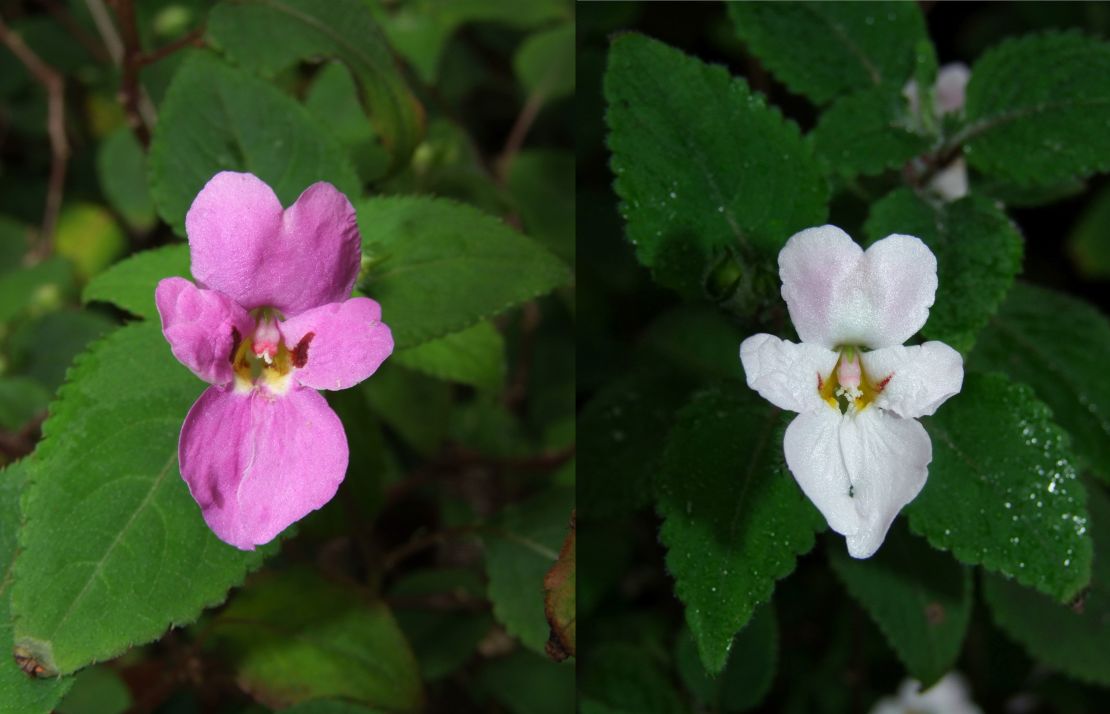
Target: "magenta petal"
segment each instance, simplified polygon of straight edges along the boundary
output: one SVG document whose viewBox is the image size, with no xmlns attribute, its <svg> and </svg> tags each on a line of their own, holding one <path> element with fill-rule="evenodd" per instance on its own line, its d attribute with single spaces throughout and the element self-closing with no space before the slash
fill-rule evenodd
<svg viewBox="0 0 1110 714">
<path fill-rule="evenodd" d="M 155 292 L 155 302 L 161 317 L 163 332 L 175 357 L 203 380 L 215 384 L 225 384 L 233 378 L 231 358 L 237 342 L 235 330 L 240 338 L 249 335 L 254 324 L 245 310 L 225 295 L 215 291 L 199 289 L 189 281 L 179 277 L 160 280 Z"/>
<path fill-rule="evenodd" d="M 348 461 L 347 441 L 341 422 L 320 394 L 312 390 L 293 388 L 282 397 L 274 397 L 257 390 L 243 394 L 225 388 L 211 387 L 202 394 L 187 416 L 180 435 L 179 456 L 181 472 L 208 525 L 220 539 L 240 549 L 251 550 L 272 540 L 291 524 L 331 500 L 344 477 Z"/>
<path fill-rule="evenodd" d="M 313 307 L 346 299 L 351 293 L 359 268 L 359 237 L 354 210 L 347 198 L 330 184 L 319 182 L 307 188 L 285 212 L 270 187 L 252 174 L 222 172 L 213 177 L 195 199 L 186 217 L 194 276 L 205 286 L 224 292 L 248 309 L 269 305 L 290 316 Z"/>
<path fill-rule="evenodd" d="M 393 351 L 393 341 L 390 329 L 381 322 L 381 310 L 377 302 L 365 297 L 359 297 L 309 310 L 280 324 L 284 342 L 292 352 L 295 367 L 294 378 L 302 385 L 316 389 L 336 390 L 350 387 L 368 378 Z"/>
</svg>

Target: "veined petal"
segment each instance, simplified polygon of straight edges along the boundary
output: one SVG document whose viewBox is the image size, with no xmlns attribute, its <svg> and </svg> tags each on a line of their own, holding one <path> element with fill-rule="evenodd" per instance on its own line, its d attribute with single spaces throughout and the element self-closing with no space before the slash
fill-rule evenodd
<svg viewBox="0 0 1110 714">
<path fill-rule="evenodd" d="M 161 318 L 163 332 L 175 357 L 201 379 L 213 384 L 225 384 L 234 377 L 231 358 L 239 338 L 250 334 L 254 324 L 246 311 L 227 296 L 219 292 L 197 288 L 194 284 L 179 276 L 160 280 L 155 292 L 155 302 Z"/>
<path fill-rule="evenodd" d="M 294 315 L 314 307 L 346 299 L 352 291 L 359 267 L 359 236 L 353 207 L 343 194 L 328 183 L 316 183 L 305 190 L 291 207 L 283 211 L 280 202 L 268 184 L 248 173 L 220 172 L 209 181 L 195 199 L 186 217 L 193 273 L 202 285 L 221 291 L 248 309 L 264 306 L 274 307 L 286 315 Z"/>
<path fill-rule="evenodd" d="M 853 532 L 845 532 L 849 554 L 856 558 L 869 558 L 880 547 L 891 524 L 900 510 L 917 496 L 926 481 L 928 465 L 932 457 L 931 441 L 923 426 L 914 419 L 902 418 L 872 407 L 844 417 L 840 427 L 840 449 L 852 486 L 852 501 L 858 517 L 858 528 Z"/>
<path fill-rule="evenodd" d="M 911 418 L 931 415 L 946 400 L 960 391 L 964 374 L 962 357 L 956 350 L 939 341 L 930 341 L 918 346 L 895 346 L 862 353 L 861 358 L 865 371 L 876 386 L 882 385 L 874 401 L 875 406 L 891 411 L 899 416 Z"/>
<path fill-rule="evenodd" d="M 793 324 L 804 343 L 814 343 L 831 348 L 841 344 L 834 329 L 840 296 L 863 254 L 863 250 L 840 228 L 830 225 L 805 229 L 791 237 L 780 252 L 778 260 L 784 298 Z"/>
<path fill-rule="evenodd" d="M 182 428 L 179 444 L 180 471 L 210 528 L 222 540 L 245 551 L 268 542 L 294 522 L 330 501 L 343 479 L 348 461 L 348 447 L 342 424 L 321 395 L 312 390 L 295 388 L 277 399 L 257 389 L 245 394 L 218 387 L 209 387 L 193 405 Z"/>
<path fill-rule="evenodd" d="M 368 378 L 392 352 L 393 342 L 390 329 L 381 322 L 381 309 L 377 302 L 365 297 L 358 297 L 312 309 L 288 320 L 279 325 L 285 343 L 293 353 L 294 377 L 300 384 L 315 389 L 346 389 Z"/>
<path fill-rule="evenodd" d="M 740 346 L 740 357 L 749 386 L 777 407 L 797 412 L 811 411 L 824 405 L 818 391 L 830 375 L 838 360 L 838 354 L 822 346 L 811 343 L 795 344 L 767 334 L 758 334 L 745 339 Z"/>
<path fill-rule="evenodd" d="M 785 432 L 784 451 L 787 466 L 804 493 L 823 515 L 832 529 L 840 534 L 853 534 L 859 531 L 861 525 L 856 503 L 852 496 L 851 482 L 841 453 L 840 432 L 843 417 L 837 408 L 826 405 L 819 409 L 802 413 L 792 421 Z"/>
</svg>

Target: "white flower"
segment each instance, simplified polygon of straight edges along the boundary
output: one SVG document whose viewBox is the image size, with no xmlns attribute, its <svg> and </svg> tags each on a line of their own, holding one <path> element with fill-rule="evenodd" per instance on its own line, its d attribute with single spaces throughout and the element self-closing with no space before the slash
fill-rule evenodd
<svg viewBox="0 0 1110 714">
<path fill-rule="evenodd" d="M 779 254 L 782 293 L 802 344 L 795 344 L 764 333 L 746 338 L 739 349 L 748 385 L 776 406 L 799 413 L 786 430 L 784 442 L 785 461 L 799 485 L 835 531 L 846 536 L 849 553 L 856 558 L 867 558 L 879 548 L 895 516 L 923 488 L 932 454 L 930 438 L 915 417 L 930 415 L 962 387 L 963 367 L 960 353 L 940 342 L 901 346 L 925 324 L 937 288 L 936 259 L 927 246 L 915 236 L 890 235 L 863 251 L 844 231 L 828 224 L 794 234 Z"/>
<path fill-rule="evenodd" d="M 966 87 L 970 78 L 970 70 L 965 64 L 956 62 L 945 65 L 939 69 L 935 86 L 935 98 L 934 115 L 937 119 L 946 114 L 956 113 L 962 110 L 965 102 Z M 961 155 L 935 174 L 929 184 L 929 188 L 947 200 L 952 201 L 968 195 L 968 180 L 966 162 Z M 917 115 L 920 111 L 920 100 L 916 80 L 910 80 L 903 89 L 903 94 L 908 100 L 911 114 Z"/>
<path fill-rule="evenodd" d="M 982 710 L 971 701 L 967 684 L 959 673 L 952 672 L 946 675 L 933 686 L 924 692 L 920 692 L 920 682 L 913 680 L 905 680 L 899 688 L 897 697 L 887 697 L 880 700 L 871 710 L 870 714 L 982 714 Z"/>
</svg>

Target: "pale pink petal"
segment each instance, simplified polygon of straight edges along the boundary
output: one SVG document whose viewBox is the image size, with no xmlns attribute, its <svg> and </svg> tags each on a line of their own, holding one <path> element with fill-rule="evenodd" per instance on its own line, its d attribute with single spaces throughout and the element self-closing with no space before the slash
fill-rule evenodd
<svg viewBox="0 0 1110 714">
<path fill-rule="evenodd" d="M 295 388 L 278 398 L 259 390 L 241 393 L 222 387 L 210 387 L 193 405 L 182 428 L 179 447 L 180 470 L 208 525 L 221 540 L 246 551 L 270 541 L 291 524 L 331 500 L 344 477 L 348 461 L 348 447 L 342 424 L 321 395 L 312 390 Z"/>
<path fill-rule="evenodd" d="M 864 252 L 846 233 L 836 226 L 826 225 L 804 230 L 791 237 L 780 252 L 778 260 L 782 286 L 782 295 L 787 304 L 792 323 L 802 341 L 832 348 L 841 344 L 837 331 L 842 295 Z"/>
<path fill-rule="evenodd" d="M 895 234 L 874 243 L 866 252 L 842 290 L 833 315 L 833 333 L 840 343 L 876 348 L 902 344 L 919 330 L 927 320 L 937 286 L 937 262 L 931 250 L 917 237 Z"/>
<path fill-rule="evenodd" d="M 253 322 L 245 310 L 225 295 L 215 291 L 199 289 L 189 281 L 178 276 L 160 280 L 155 292 L 155 302 L 161 318 L 163 332 L 175 357 L 201 379 L 213 384 L 225 384 L 234 377 L 231 362 L 235 348 L 242 337 L 248 336 L 253 328 Z"/>
<path fill-rule="evenodd" d="M 936 99 L 938 113 L 943 114 L 956 112 L 963 108 L 965 101 L 966 88 L 970 78 L 971 72 L 967 65 L 958 62 L 945 65 L 939 69 L 936 84 Z"/>
<path fill-rule="evenodd" d="M 787 466 L 804 493 L 823 515 L 832 529 L 841 534 L 856 533 L 860 528 L 860 518 L 851 494 L 851 484 L 841 452 L 840 430 L 843 417 L 837 408 L 824 404 L 820 409 L 799 414 L 788 426 L 784 439 L 784 452 Z"/>
<path fill-rule="evenodd" d="M 925 483 L 932 455 L 931 442 L 925 430 L 917 420 L 901 418 L 871 406 L 857 413 L 846 415 L 840 426 L 840 450 L 852 487 L 851 497 L 857 517 L 858 527 L 853 531 L 845 531 L 849 554 L 856 558 L 869 558 L 880 547 L 891 524 L 902 508 L 916 497 Z"/>
<path fill-rule="evenodd" d="M 840 355 L 824 347 L 810 343 L 795 344 L 767 334 L 758 334 L 745 339 L 740 346 L 740 357 L 749 386 L 777 407 L 796 412 L 813 410 L 822 406 L 823 402 L 818 391 L 829 377 Z"/>
<path fill-rule="evenodd" d="M 365 297 L 359 297 L 313 309 L 282 322 L 279 326 L 285 343 L 292 352 L 295 369 L 293 376 L 302 385 L 316 389 L 346 389 L 368 378 L 393 351 L 393 341 L 390 330 L 381 320 L 381 309 L 377 302 Z"/>
<path fill-rule="evenodd" d="M 893 412 L 899 416 L 912 418 L 931 415 L 946 400 L 961 390 L 964 372 L 962 356 L 943 342 L 931 341 L 917 346 L 894 346 L 863 353 L 861 359 L 868 377 L 879 390 L 873 405 Z"/>
<path fill-rule="evenodd" d="M 313 307 L 343 300 L 350 296 L 359 268 L 359 238 L 354 209 L 346 198 L 334 186 L 321 182 L 308 187 L 285 212 L 270 187 L 249 173 L 220 172 L 201 190 L 185 218 L 190 244 L 193 273 L 204 286 L 222 291 L 248 309 L 271 306 L 290 317 Z"/>
<path fill-rule="evenodd" d="M 955 201 L 967 195 L 969 188 L 966 161 L 963 157 L 959 157 L 954 160 L 946 167 L 936 173 L 927 186 L 946 201 Z"/>
</svg>

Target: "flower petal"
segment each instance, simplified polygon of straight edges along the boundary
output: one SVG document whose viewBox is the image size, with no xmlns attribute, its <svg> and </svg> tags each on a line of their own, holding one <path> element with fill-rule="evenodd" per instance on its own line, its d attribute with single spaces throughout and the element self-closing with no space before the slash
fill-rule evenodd
<svg viewBox="0 0 1110 714">
<path fill-rule="evenodd" d="M 936 96 L 937 110 L 939 114 L 953 113 L 962 109 L 965 103 L 966 88 L 970 78 L 971 70 L 966 64 L 957 62 L 947 64 L 940 68 L 936 82 Z"/>
<path fill-rule="evenodd" d="M 893 346 L 861 354 L 861 360 L 870 380 L 876 385 L 883 385 L 874 401 L 875 406 L 891 411 L 900 416 L 911 418 L 931 415 L 946 400 L 960 391 L 964 374 L 962 357 L 956 350 L 939 341 L 932 341 L 916 346 Z"/>
<path fill-rule="evenodd" d="M 932 456 L 931 441 L 923 426 L 914 419 L 905 419 L 872 407 L 845 417 L 840 427 L 840 445 L 844 463 L 852 485 L 852 499 L 858 518 L 858 528 L 853 532 L 845 532 L 849 554 L 856 558 L 868 558 L 880 547 L 893 520 L 902 508 L 916 497 L 925 483 Z"/>
<path fill-rule="evenodd" d="M 295 388 L 277 399 L 257 389 L 245 394 L 218 387 L 209 387 L 193 405 L 182 428 L 179 444 L 180 471 L 210 528 L 222 540 L 244 551 L 268 542 L 294 522 L 330 501 L 344 477 L 348 461 L 348 447 L 342 424 L 321 395 L 312 390 Z"/>
<path fill-rule="evenodd" d="M 821 407 L 823 403 L 818 391 L 834 369 L 839 357 L 837 353 L 819 345 L 811 343 L 795 344 L 767 334 L 758 334 L 745 339 L 740 346 L 740 357 L 749 386 L 777 407 L 797 412 L 809 411 Z"/>
<path fill-rule="evenodd" d="M 377 302 L 365 297 L 358 297 L 312 309 L 288 320 L 279 325 L 285 343 L 293 352 L 295 371 L 293 376 L 302 385 L 316 389 L 346 389 L 368 378 L 393 351 L 393 341 L 390 329 L 381 321 L 381 309 Z"/>
<path fill-rule="evenodd" d="M 937 286 L 937 261 L 931 250 L 917 237 L 894 234 L 872 244 L 865 253 L 853 277 L 850 293 L 841 304 L 843 308 L 839 330 L 843 341 L 872 348 L 900 345 L 916 333 L 925 323 L 934 300 Z"/>
<path fill-rule="evenodd" d="M 199 289 L 192 283 L 179 276 L 160 280 L 155 292 L 155 302 L 161 318 L 163 332 L 175 357 L 201 379 L 216 385 L 228 383 L 234 376 L 231 360 L 239 339 L 250 334 L 254 324 L 246 311 L 227 296 L 215 291 Z"/>
<path fill-rule="evenodd" d="M 836 226 L 827 225 L 804 230 L 791 237 L 780 252 L 778 260 L 782 286 L 782 295 L 787 304 L 791 319 L 802 341 L 831 348 L 840 344 L 834 330 L 838 312 L 841 292 L 861 259 L 863 251 L 846 233 Z"/>
<path fill-rule="evenodd" d="M 841 453 L 840 430 L 843 418 L 839 410 L 826 404 L 814 411 L 803 412 L 790 423 L 784 436 L 784 452 L 787 466 L 804 493 L 823 515 L 832 529 L 841 534 L 856 533 L 860 527 L 860 520 L 851 491 L 851 482 Z"/>
<path fill-rule="evenodd" d="M 189 238 L 193 273 L 204 286 L 224 292 L 248 309 L 270 305 L 287 315 L 295 315 L 313 307 L 346 299 L 351 294 L 359 267 L 359 236 L 353 206 L 334 186 L 321 182 L 308 187 L 285 212 L 271 188 L 257 177 L 247 173 L 222 172 L 213 177 L 195 199 L 185 219 Z"/>
</svg>

